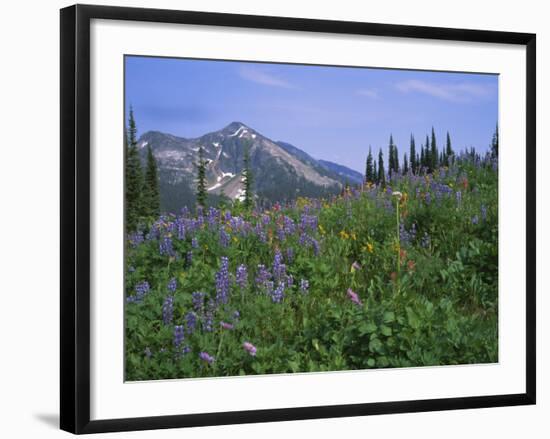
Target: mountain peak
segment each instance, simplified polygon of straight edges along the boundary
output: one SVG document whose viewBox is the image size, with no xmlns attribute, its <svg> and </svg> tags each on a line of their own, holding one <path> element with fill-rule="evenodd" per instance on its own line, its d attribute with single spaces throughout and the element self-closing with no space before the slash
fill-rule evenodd
<svg viewBox="0 0 550 439">
<path fill-rule="evenodd" d="M 222 131 L 227 132 L 234 132 L 242 127 L 249 129 L 249 127 L 245 124 L 241 122 L 237 121 L 233 121 L 222 130 Z"/>
</svg>

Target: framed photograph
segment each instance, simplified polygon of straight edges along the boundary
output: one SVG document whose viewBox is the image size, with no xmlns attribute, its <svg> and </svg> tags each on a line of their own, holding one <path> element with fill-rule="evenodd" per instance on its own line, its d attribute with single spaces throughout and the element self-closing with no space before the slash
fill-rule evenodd
<svg viewBox="0 0 550 439">
<path fill-rule="evenodd" d="M 61 10 L 61 428 L 74 433 L 87 433 L 535 404 L 535 34 L 194 12 L 76 5 Z"/>
</svg>

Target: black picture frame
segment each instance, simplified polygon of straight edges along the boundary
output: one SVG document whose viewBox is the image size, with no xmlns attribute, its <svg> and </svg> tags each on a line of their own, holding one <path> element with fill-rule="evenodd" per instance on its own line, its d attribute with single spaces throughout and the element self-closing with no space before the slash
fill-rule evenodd
<svg viewBox="0 0 550 439">
<path fill-rule="evenodd" d="M 60 425 L 62 429 L 76 434 L 244 423 L 371 415 L 536 404 L 536 317 L 535 313 L 536 293 L 536 34 L 352 22 L 167 10 L 81 5 L 74 5 L 61 10 L 60 30 L 61 138 L 61 211 L 60 232 L 61 236 L 60 345 Z M 90 123 L 90 23 L 92 19 L 118 20 L 299 31 L 457 41 L 512 44 L 526 46 L 526 151 L 527 157 L 526 232 L 526 392 L 516 394 L 386 402 L 213 413 L 188 414 L 120 419 L 90 420 Z"/>
</svg>

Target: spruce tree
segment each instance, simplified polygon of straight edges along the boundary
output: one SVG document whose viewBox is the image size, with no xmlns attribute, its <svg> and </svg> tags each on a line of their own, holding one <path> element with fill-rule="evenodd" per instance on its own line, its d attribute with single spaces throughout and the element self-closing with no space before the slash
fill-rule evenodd
<svg viewBox="0 0 550 439">
<path fill-rule="evenodd" d="M 411 133 L 410 142 L 410 149 L 409 153 L 410 161 L 410 167 L 413 174 L 417 173 L 416 152 L 415 141 L 414 137 Z"/>
<path fill-rule="evenodd" d="M 446 163 L 445 163 L 448 167 L 451 163 L 453 158 L 451 157 L 454 155 L 454 151 L 452 149 L 451 140 L 449 132 L 447 132 L 446 145 L 446 154 L 445 152 Z"/>
<path fill-rule="evenodd" d="M 433 172 L 438 166 L 439 157 L 438 156 L 438 150 L 436 142 L 435 132 L 433 127 L 432 126 L 431 141 L 431 171 Z"/>
<path fill-rule="evenodd" d="M 156 160 L 153 154 L 151 146 L 147 145 L 147 160 L 146 164 L 144 188 L 143 195 L 144 199 L 143 206 L 145 216 L 150 217 L 158 217 L 160 213 L 160 197 L 158 173 Z"/>
<path fill-rule="evenodd" d="M 373 160 L 373 182 L 377 184 L 379 183 L 378 176 L 377 161 L 375 160 Z"/>
<path fill-rule="evenodd" d="M 417 171 L 419 171 L 425 168 L 426 163 L 425 162 L 425 152 L 424 145 L 421 145 L 420 159 L 419 164 L 420 162 L 419 170 Z"/>
<path fill-rule="evenodd" d="M 243 171 L 242 173 L 244 189 L 244 208 L 250 211 L 253 206 L 253 193 L 252 189 L 253 181 L 253 174 L 251 170 L 249 146 L 247 142 L 244 149 Z"/>
<path fill-rule="evenodd" d="M 197 169 L 197 176 L 196 197 L 196 201 L 198 206 L 205 207 L 207 202 L 206 173 L 206 162 L 204 158 L 204 150 L 202 146 L 199 149 L 199 160 L 196 165 Z"/>
<path fill-rule="evenodd" d="M 399 158 L 399 154 L 397 146 L 394 144 L 393 148 L 394 156 L 394 172 L 395 174 L 399 174 L 400 170 Z"/>
<path fill-rule="evenodd" d="M 426 173 L 430 173 L 430 168 L 431 158 L 430 160 L 431 155 L 429 139 L 428 135 L 426 135 L 425 149 L 424 152 L 424 161 L 425 161 L 424 165 L 426 169 Z"/>
<path fill-rule="evenodd" d="M 392 175 L 395 167 L 394 158 L 394 153 L 393 148 L 394 148 L 392 135 L 390 133 L 390 136 L 388 148 L 388 172 L 390 179 Z"/>
<path fill-rule="evenodd" d="M 405 152 L 404 156 L 403 167 L 403 174 L 405 175 L 407 174 L 409 170 L 409 166 L 407 158 L 407 154 Z"/>
<path fill-rule="evenodd" d="M 366 162 L 366 167 L 365 182 L 368 183 L 373 183 L 374 181 L 373 159 L 372 154 L 371 147 L 369 145 L 369 150 Z"/>
<path fill-rule="evenodd" d="M 378 183 L 382 185 L 385 185 L 385 173 L 383 157 L 382 149 L 381 148 L 379 152 L 378 163 Z"/>
<path fill-rule="evenodd" d="M 133 110 L 130 106 L 128 129 L 128 136 L 125 140 L 125 175 L 126 179 L 125 190 L 125 201 L 126 229 L 128 233 L 137 229 L 142 212 L 142 195 L 143 179 L 141 163 L 138 149 L 137 148 L 137 130 Z"/>
</svg>

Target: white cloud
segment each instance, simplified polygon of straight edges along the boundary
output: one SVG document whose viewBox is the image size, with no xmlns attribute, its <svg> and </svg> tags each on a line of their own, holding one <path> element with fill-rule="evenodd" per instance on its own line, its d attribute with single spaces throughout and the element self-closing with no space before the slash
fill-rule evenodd
<svg viewBox="0 0 550 439">
<path fill-rule="evenodd" d="M 379 97 L 378 91 L 374 89 L 360 89 L 358 90 L 357 91 L 357 95 L 366 97 L 372 99 L 378 99 Z"/>
<path fill-rule="evenodd" d="M 406 81 L 400 82 L 396 84 L 397 89 L 404 93 L 415 92 L 422 93 L 444 100 L 455 102 L 470 102 L 476 99 L 489 97 L 493 94 L 494 88 L 490 86 L 466 82 L 453 84 L 445 84 L 428 82 L 420 80 L 411 79 Z"/>
<path fill-rule="evenodd" d="M 246 80 L 260 84 L 273 87 L 277 87 L 291 89 L 297 88 L 296 87 L 283 79 L 279 78 L 272 74 L 254 67 L 248 66 L 243 66 L 239 71 L 240 77 Z"/>
</svg>

